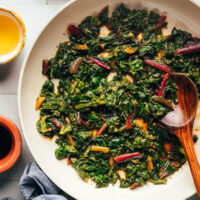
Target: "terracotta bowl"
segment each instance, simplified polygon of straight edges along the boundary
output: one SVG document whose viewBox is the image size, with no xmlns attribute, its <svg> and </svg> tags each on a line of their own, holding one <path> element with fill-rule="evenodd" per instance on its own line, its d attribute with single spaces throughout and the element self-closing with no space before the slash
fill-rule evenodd
<svg viewBox="0 0 200 200">
<path fill-rule="evenodd" d="M 11 136 L 12 140 L 12 145 L 9 153 L 4 158 L 0 160 L 0 173 L 4 172 L 11 168 L 16 162 L 18 159 L 21 152 L 21 150 L 22 142 L 20 133 L 17 127 L 11 120 L 4 116 L 0 115 L 0 126 L 2 126 L 8 130 Z"/>
</svg>

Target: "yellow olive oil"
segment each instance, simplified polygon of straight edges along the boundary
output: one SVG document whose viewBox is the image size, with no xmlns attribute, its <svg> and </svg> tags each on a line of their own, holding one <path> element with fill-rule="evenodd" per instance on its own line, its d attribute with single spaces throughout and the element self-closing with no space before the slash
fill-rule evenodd
<svg viewBox="0 0 200 200">
<path fill-rule="evenodd" d="M 14 50 L 17 46 L 20 40 L 20 31 L 18 25 L 10 18 L 6 16 L 2 15 L 0 15 L 0 56 L 8 54 Z"/>
</svg>

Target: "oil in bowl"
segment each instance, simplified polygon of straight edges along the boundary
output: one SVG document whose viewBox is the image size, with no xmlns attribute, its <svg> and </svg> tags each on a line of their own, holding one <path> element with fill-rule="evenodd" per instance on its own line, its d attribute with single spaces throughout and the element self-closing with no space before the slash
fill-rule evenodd
<svg viewBox="0 0 200 200">
<path fill-rule="evenodd" d="M 19 15 L 13 11 L 9 9 L 0 7 L 0 64 L 3 64 L 8 62 L 15 58 L 18 55 L 22 49 L 24 45 L 25 35 L 25 27 L 23 22 Z"/>
<path fill-rule="evenodd" d="M 10 133 L 5 127 L 1 126 L 0 127 L 0 160 L 6 157 L 9 153 L 11 149 L 12 145 L 12 138 Z"/>
<path fill-rule="evenodd" d="M 15 21 L 8 17 L 9 16 L 0 15 L 0 55 L 4 55 L 9 53 L 15 50 L 16 49 L 18 44 L 20 40 L 20 32 L 18 26 L 15 22 Z"/>
</svg>

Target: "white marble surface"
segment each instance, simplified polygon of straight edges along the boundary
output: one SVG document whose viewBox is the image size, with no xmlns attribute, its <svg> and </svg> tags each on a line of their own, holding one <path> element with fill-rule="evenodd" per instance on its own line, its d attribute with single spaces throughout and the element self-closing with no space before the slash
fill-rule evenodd
<svg viewBox="0 0 200 200">
<path fill-rule="evenodd" d="M 19 75 L 23 60 L 29 48 L 35 37 L 45 23 L 52 14 L 61 6 L 65 4 L 69 0 L 0 0 L 0 6 L 5 6 L 10 8 L 14 10 L 19 13 L 23 20 L 25 24 L 27 33 L 25 46 L 22 52 L 15 60 L 8 64 L 0 66 L 0 113 L 8 117 L 14 121 L 17 125 L 21 131 L 18 114 L 17 107 L 17 91 L 18 81 Z M 19 200 L 22 200 L 23 198 L 18 189 L 18 183 L 20 178 L 27 163 L 31 161 L 33 158 L 29 151 L 22 134 L 23 143 L 22 152 L 20 157 L 18 161 L 13 168 L 8 171 L 4 173 L 0 174 L 0 199 L 6 196 L 10 196 Z M 196 195 L 189 199 L 191 200 L 198 199 Z M 195 0 L 195 1 L 200 3 L 200 0 Z"/>
</svg>

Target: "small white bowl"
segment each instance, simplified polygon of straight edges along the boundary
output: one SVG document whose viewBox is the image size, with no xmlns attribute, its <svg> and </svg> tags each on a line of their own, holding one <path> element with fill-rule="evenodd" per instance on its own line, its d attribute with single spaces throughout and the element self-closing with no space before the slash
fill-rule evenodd
<svg viewBox="0 0 200 200">
<path fill-rule="evenodd" d="M 14 11 L 10 9 L 0 6 L 0 15 L 3 15 L 8 17 L 14 21 L 17 25 L 19 29 L 20 34 L 20 38 L 18 44 L 14 50 L 9 53 L 4 55 L 0 55 L 0 65 L 3 64 L 10 62 L 12 60 L 20 53 L 24 46 L 25 40 L 25 34 L 26 32 L 24 23 L 19 15 Z"/>
</svg>

